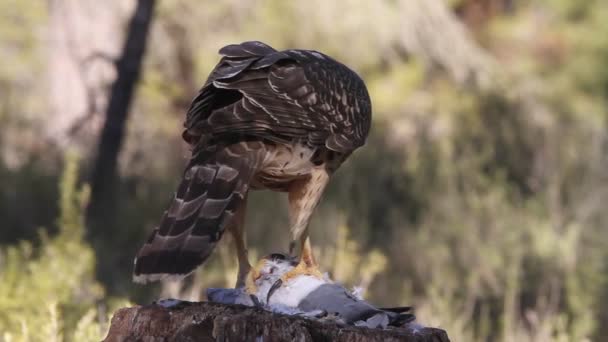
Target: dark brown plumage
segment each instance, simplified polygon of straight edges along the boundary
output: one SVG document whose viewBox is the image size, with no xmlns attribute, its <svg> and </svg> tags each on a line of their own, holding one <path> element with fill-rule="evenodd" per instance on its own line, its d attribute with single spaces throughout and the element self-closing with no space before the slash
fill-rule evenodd
<svg viewBox="0 0 608 342">
<path fill-rule="evenodd" d="M 187 115 L 183 137 L 192 147 L 192 156 L 186 168 L 183 179 L 168 210 L 136 257 L 134 275 L 136 281 L 156 280 L 168 276 L 183 276 L 191 272 L 208 257 L 226 229 L 235 236 L 239 259 L 239 283 L 243 284 L 243 279 L 249 268 L 243 235 L 243 221 L 247 192 L 251 189 L 267 189 L 289 192 L 292 242 L 301 241 L 304 254 L 310 254 L 307 229 L 310 217 L 331 175 L 354 150 L 364 144 L 371 123 L 371 103 L 363 81 L 350 69 L 327 56 L 315 51 L 301 50 L 278 51 L 260 42 L 246 42 L 238 45 L 228 45 L 219 51 L 223 56 L 192 103 Z"/>
</svg>

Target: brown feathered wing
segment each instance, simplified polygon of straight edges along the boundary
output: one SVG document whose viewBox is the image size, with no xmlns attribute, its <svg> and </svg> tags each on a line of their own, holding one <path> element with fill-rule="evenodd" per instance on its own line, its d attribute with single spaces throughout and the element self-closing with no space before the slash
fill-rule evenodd
<svg viewBox="0 0 608 342">
<path fill-rule="evenodd" d="M 268 144 L 302 144 L 316 151 L 326 149 L 347 155 L 364 142 L 369 129 L 371 114 L 371 104 L 363 82 L 354 72 L 329 57 L 314 51 L 298 50 L 277 51 L 261 42 L 247 42 L 237 45 L 230 45 L 219 50 L 223 57 L 193 101 L 187 115 L 183 137 L 193 148 L 192 156 L 179 187 L 158 228 L 154 230 L 135 258 L 134 279 L 141 282 L 157 280 L 169 276 L 183 276 L 189 274 L 208 257 L 245 198 L 252 179 L 266 156 Z"/>
</svg>

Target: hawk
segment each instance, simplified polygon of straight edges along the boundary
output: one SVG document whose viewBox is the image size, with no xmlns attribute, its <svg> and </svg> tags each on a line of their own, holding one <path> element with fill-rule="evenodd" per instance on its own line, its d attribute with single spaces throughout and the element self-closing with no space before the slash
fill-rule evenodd
<svg viewBox="0 0 608 342">
<path fill-rule="evenodd" d="M 191 146 L 192 153 L 178 188 L 160 223 L 137 254 L 134 264 L 134 280 L 138 282 L 153 281 L 168 277 L 185 277 L 207 259 L 227 229 L 235 240 L 239 268 L 236 286 L 243 286 L 251 269 L 244 237 L 244 220 L 248 190 L 266 189 L 288 193 L 290 225 L 290 255 L 299 244 L 300 254 L 298 266 L 292 272 L 320 275 L 313 256 L 308 231 L 309 221 L 331 176 L 353 151 L 364 144 L 371 125 L 371 103 L 365 84 L 355 72 L 328 56 L 316 51 L 295 49 L 278 51 L 260 41 L 224 46 L 219 52 L 223 56 L 191 104 L 184 125 L 183 139 Z"/>
</svg>

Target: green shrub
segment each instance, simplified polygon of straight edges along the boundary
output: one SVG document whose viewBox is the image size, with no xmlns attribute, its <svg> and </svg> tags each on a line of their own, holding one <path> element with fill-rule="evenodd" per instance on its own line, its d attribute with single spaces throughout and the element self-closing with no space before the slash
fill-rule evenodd
<svg viewBox="0 0 608 342">
<path fill-rule="evenodd" d="M 65 167 L 60 184 L 60 216 L 58 220 L 59 232 L 55 236 L 49 237 L 44 230 L 40 228 L 38 248 L 31 242 L 23 241 L 16 245 L 0 249 L 0 329 L 0 341 L 99 341 L 103 334 L 107 324 L 106 312 L 101 309 L 107 306 L 107 301 L 103 303 L 104 289 L 95 279 L 94 274 L 95 256 L 90 246 L 83 240 L 84 230 L 83 208 L 88 198 L 88 186 L 77 187 L 77 158 L 70 154 L 66 159 Z"/>
</svg>

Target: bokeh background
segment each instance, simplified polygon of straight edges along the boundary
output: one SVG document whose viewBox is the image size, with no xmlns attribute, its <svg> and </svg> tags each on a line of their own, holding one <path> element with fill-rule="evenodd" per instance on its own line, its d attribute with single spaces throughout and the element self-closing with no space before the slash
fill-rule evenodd
<svg viewBox="0 0 608 342">
<path fill-rule="evenodd" d="M 205 287 L 233 285 L 237 264 L 227 235 L 206 265 L 184 282 L 144 286 L 131 284 L 132 258 L 150 230 L 156 225 L 177 184 L 189 151 L 180 138 L 181 124 L 190 101 L 218 59 L 217 50 L 225 44 L 259 39 L 278 49 L 303 48 L 322 51 L 355 69 L 368 84 L 373 104 L 373 127 L 367 145 L 355 153 L 335 176 L 312 222 L 312 240 L 324 269 L 347 286 L 360 286 L 369 300 L 382 305 L 414 305 L 420 323 L 445 328 L 453 341 L 601 341 L 608 337 L 608 2 L 603 0 L 351 0 L 332 1 L 236 0 L 212 1 L 176 0 L 60 0 L 34 1 L 0 0 L 0 341 L 97 341 L 106 333 L 109 315 L 118 307 L 166 296 L 202 300 Z M 260 192 L 252 196 L 247 221 L 251 258 L 287 248 L 287 209 L 283 194 Z M 115 84 L 121 76 L 137 80 L 124 129 L 112 131 L 109 147 L 99 142 L 106 121 L 118 122 L 116 111 L 106 109 L 113 96 L 126 92 Z M 143 40 L 124 41 L 136 29 L 147 43 L 139 77 L 118 60 Z M 117 159 L 116 165 L 97 163 L 99 151 Z M 149 31 L 141 30 L 149 9 L 154 10 Z M 101 173 L 107 177 L 91 188 Z"/>
</svg>

